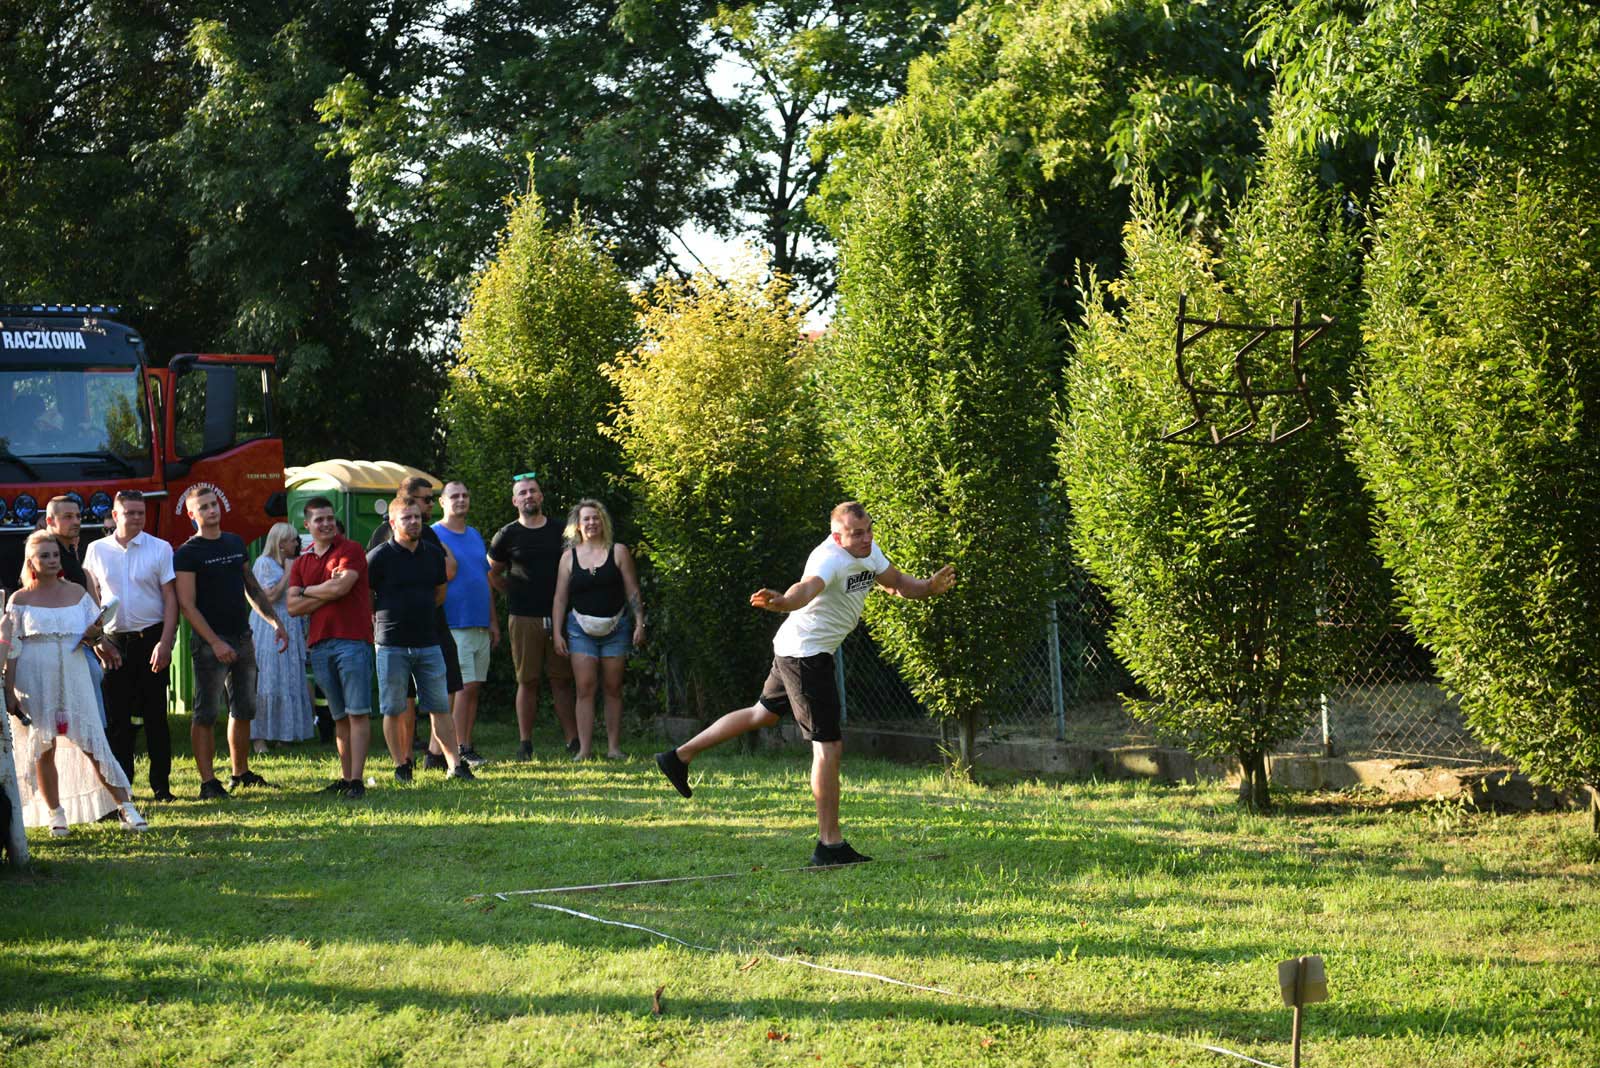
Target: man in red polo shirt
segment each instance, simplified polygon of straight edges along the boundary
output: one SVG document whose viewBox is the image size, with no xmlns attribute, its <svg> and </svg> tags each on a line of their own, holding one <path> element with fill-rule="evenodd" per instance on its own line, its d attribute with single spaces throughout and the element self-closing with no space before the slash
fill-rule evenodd
<svg viewBox="0 0 1600 1068">
<path fill-rule="evenodd" d="M 369 719 L 374 672 L 373 629 L 366 556 L 359 544 L 339 534 L 331 500 L 314 496 L 304 504 L 304 521 L 313 541 L 311 551 L 298 555 L 290 572 L 287 606 L 290 616 L 310 616 L 309 659 L 318 686 L 326 697 L 334 723 L 342 777 L 323 789 L 356 801 L 365 797 L 365 765 L 370 737 Z"/>
</svg>

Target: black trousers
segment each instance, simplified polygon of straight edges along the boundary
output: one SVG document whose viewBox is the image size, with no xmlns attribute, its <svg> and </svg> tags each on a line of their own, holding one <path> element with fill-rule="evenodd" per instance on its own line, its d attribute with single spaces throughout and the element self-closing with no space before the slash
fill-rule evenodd
<svg viewBox="0 0 1600 1068">
<path fill-rule="evenodd" d="M 110 636 L 121 654 L 122 663 L 119 669 L 106 671 L 102 685 L 108 721 L 108 741 L 129 782 L 133 783 L 136 730 L 133 720 L 142 718 L 150 764 L 149 784 L 154 794 L 169 791 L 172 760 L 172 749 L 167 716 L 168 671 L 151 672 L 150 658 L 160 639 L 162 626 L 158 624 L 141 631 L 116 633 Z"/>
</svg>

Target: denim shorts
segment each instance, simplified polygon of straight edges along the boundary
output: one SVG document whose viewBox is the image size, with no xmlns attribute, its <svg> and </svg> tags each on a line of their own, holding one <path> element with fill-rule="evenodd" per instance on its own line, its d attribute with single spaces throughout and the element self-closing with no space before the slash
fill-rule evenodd
<svg viewBox="0 0 1600 1068">
<path fill-rule="evenodd" d="M 192 657 L 195 679 L 195 703 L 193 718 L 195 724 L 211 726 L 226 712 L 232 719 L 251 722 L 256 716 L 257 668 L 252 636 L 249 632 L 239 636 L 217 635 L 233 648 L 236 655 L 232 663 L 225 664 L 219 661 L 209 644 L 194 636 L 192 643 Z"/>
<path fill-rule="evenodd" d="M 627 657 L 631 652 L 631 637 L 633 626 L 631 611 L 625 611 L 612 632 L 605 637 L 596 638 L 584 633 L 570 610 L 566 623 L 566 636 L 569 654 L 575 656 L 583 655 L 597 658 L 610 657 Z"/>
<path fill-rule="evenodd" d="M 374 662 L 372 645 L 352 639 L 327 638 L 310 647 L 309 659 L 317 686 L 326 698 L 330 717 L 336 721 L 349 716 L 369 716 L 371 709 Z"/>
<path fill-rule="evenodd" d="M 376 648 L 380 712 L 386 717 L 399 715 L 406 711 L 408 682 L 415 681 L 418 713 L 430 715 L 447 713 L 449 708 L 446 686 L 446 670 L 444 656 L 439 646 L 405 647 L 379 644 Z"/>
</svg>

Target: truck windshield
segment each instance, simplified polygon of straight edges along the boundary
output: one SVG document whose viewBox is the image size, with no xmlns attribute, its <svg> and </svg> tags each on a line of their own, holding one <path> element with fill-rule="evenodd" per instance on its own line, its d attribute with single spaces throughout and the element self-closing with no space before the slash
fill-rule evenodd
<svg viewBox="0 0 1600 1068">
<path fill-rule="evenodd" d="M 141 373 L 134 367 L 84 367 L 31 369 L 9 368 L 0 371 L 0 447 L 18 457 L 48 461 L 53 457 L 79 457 L 103 455 L 121 460 L 149 459 L 150 441 Z"/>
</svg>

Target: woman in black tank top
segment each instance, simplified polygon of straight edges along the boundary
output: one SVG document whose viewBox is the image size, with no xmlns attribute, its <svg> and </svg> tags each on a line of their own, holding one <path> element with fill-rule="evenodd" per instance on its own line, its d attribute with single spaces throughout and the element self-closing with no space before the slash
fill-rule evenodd
<svg viewBox="0 0 1600 1068">
<path fill-rule="evenodd" d="M 613 541 L 610 516 L 598 500 L 585 499 L 571 510 L 566 530 L 568 549 L 559 565 L 553 608 L 555 649 L 560 654 L 570 656 L 576 690 L 576 714 L 579 748 L 574 760 L 590 760 L 597 691 L 604 690 L 608 759 L 622 759 L 620 743 L 624 665 L 632 647 L 643 644 L 645 625 L 634 560 L 627 546 Z"/>
</svg>

